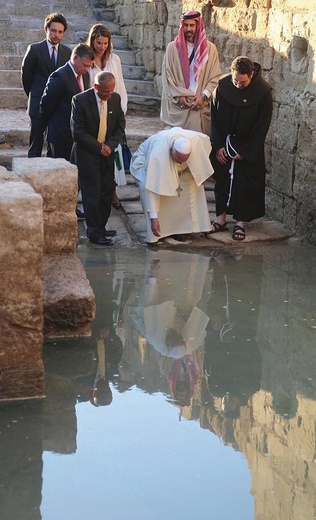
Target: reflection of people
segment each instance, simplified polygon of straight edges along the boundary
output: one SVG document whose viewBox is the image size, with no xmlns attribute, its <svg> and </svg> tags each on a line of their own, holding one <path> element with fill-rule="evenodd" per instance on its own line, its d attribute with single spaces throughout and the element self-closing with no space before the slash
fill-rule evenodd
<svg viewBox="0 0 316 520">
<path fill-rule="evenodd" d="M 160 361 L 160 366 L 161 372 L 167 376 L 171 395 L 176 404 L 180 406 L 189 406 L 197 383 L 200 377 L 200 367 L 193 354 L 188 354 L 179 359 L 161 358 Z"/>
<path fill-rule="evenodd" d="M 244 223 L 263 216 L 265 212 L 265 174 L 264 141 L 269 128 L 272 112 L 272 102 L 271 87 L 261 76 L 261 67 L 249 58 L 241 56 L 232 61 L 231 72 L 220 80 L 215 92 L 211 112 L 211 133 L 212 151 L 211 158 L 214 169 L 216 206 L 216 220 L 213 224 L 211 234 L 227 230 L 226 223 L 226 214 L 232 214 L 236 222 L 233 232 L 233 240 L 243 240 L 245 236 Z"/>
<path fill-rule="evenodd" d="M 47 139 L 50 144 L 53 158 L 63 158 L 69 161 L 73 142 L 70 127 L 70 118 L 72 97 L 88 87 L 89 82 L 88 71 L 93 62 L 93 52 L 89 46 L 83 44 L 79 44 L 72 50 L 70 61 L 62 67 L 55 71 L 49 78 L 41 100 L 41 111 L 43 120 L 47 125 Z"/>
<path fill-rule="evenodd" d="M 198 255 L 194 255 L 166 250 L 155 252 L 148 249 L 146 265 L 142 289 L 135 294 L 136 301 L 131 298 L 126 307 L 130 320 L 139 333 L 156 352 L 156 357 L 161 373 L 167 379 L 171 395 L 180 405 L 188 404 L 200 375 L 200 370 L 198 361 L 200 349 L 204 344 L 209 318 L 203 309 L 204 305 L 201 297 L 208 293 L 206 286 L 208 277 L 209 258 Z"/>
<path fill-rule="evenodd" d="M 213 396 L 221 399 L 221 412 L 227 417 L 233 418 L 238 417 L 241 406 L 245 406 L 252 395 L 259 390 L 261 378 L 261 358 L 257 343 L 257 320 L 260 302 L 260 291 L 262 275 L 262 264 L 259 259 L 245 256 L 241 259 L 239 250 L 236 256 L 230 251 L 222 255 L 220 262 L 216 261 L 214 265 L 212 285 L 212 295 L 208 303 L 207 311 L 210 317 L 206 342 L 204 363 L 207 379 L 208 389 Z"/>
<path fill-rule="evenodd" d="M 133 155 L 130 170 L 132 175 L 137 179 L 139 188 L 142 205 L 146 220 L 147 234 L 146 239 L 148 243 L 153 243 L 164 237 L 173 236 L 176 240 L 178 235 L 189 233 L 206 232 L 210 231 L 210 222 L 203 182 L 214 173 L 208 157 L 211 150 L 209 139 L 206 135 L 200 133 L 178 128 L 172 128 L 157 133 L 146 140 Z"/>
<path fill-rule="evenodd" d="M 88 38 L 86 43 L 94 50 L 94 63 L 89 71 L 90 82 L 90 86 L 93 87 L 96 74 L 102 71 L 111 72 L 115 78 L 115 91 L 120 95 L 122 110 L 126 115 L 127 107 L 127 94 L 122 71 L 121 61 L 118 55 L 112 52 L 111 33 L 104 25 L 97 23 L 90 30 Z M 120 144 L 116 149 L 115 153 L 118 158 L 115 162 L 115 181 L 117 185 L 126 185 L 126 179 L 122 154 L 122 149 Z M 114 192 L 112 205 L 117 209 L 121 208 L 120 202 L 118 198 L 115 189 Z"/>
<path fill-rule="evenodd" d="M 76 377 L 76 386 L 77 398 L 79 402 L 85 402 L 89 401 L 95 406 L 106 406 L 112 403 L 113 397 L 110 383 L 118 372 L 118 365 L 122 355 L 122 344 L 120 340 L 116 335 L 112 327 L 104 327 L 100 332 L 100 337 L 97 341 L 97 348 L 96 357 L 97 361 L 93 373 L 87 376 Z"/>
<path fill-rule="evenodd" d="M 97 340 L 97 344 L 98 366 L 94 383 L 93 390 L 93 394 L 90 402 L 96 406 L 105 406 L 111 404 L 112 400 L 112 392 L 110 387 L 109 382 L 106 376 L 106 345 L 105 341 L 109 333 L 109 329 L 101 330 L 101 339 Z"/>
<path fill-rule="evenodd" d="M 67 23 L 65 17 L 58 13 L 52 13 L 45 18 L 44 25 L 44 30 L 46 34 L 46 39 L 42 41 L 28 46 L 27 50 L 22 62 L 21 75 L 24 90 L 28 97 L 28 106 L 27 111 L 31 120 L 31 129 L 29 143 L 28 157 L 40 157 L 42 153 L 44 134 L 46 127 L 41 118 L 40 111 L 40 101 L 49 76 L 55 69 L 62 66 L 69 60 L 71 53 L 70 48 L 60 43 L 67 28 Z"/>
<path fill-rule="evenodd" d="M 125 120 L 120 101 L 120 96 L 114 92 L 115 82 L 113 74 L 106 72 L 97 73 L 94 87 L 75 96 L 72 103 L 71 126 L 74 140 L 73 157 L 77 165 L 87 226 L 87 235 L 90 241 L 99 245 L 110 245 L 114 242 L 110 238 L 116 235 L 116 230 L 106 230 L 106 226 L 111 210 L 111 205 L 114 187 L 114 150 L 123 137 L 125 128 Z"/>
<path fill-rule="evenodd" d="M 165 55 L 162 68 L 162 82 L 161 119 L 167 126 L 184 128 L 209 134 L 210 118 L 210 101 L 211 95 L 219 79 L 221 72 L 217 49 L 213 43 L 207 41 L 204 24 L 199 13 L 195 11 L 190 11 L 182 15 L 178 34 L 174 40 L 168 44 Z"/>
</svg>

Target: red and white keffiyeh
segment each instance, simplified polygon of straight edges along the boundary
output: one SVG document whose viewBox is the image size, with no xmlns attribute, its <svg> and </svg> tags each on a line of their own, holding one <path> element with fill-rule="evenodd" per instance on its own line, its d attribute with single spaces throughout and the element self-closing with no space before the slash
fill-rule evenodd
<svg viewBox="0 0 316 520">
<path fill-rule="evenodd" d="M 196 17 L 194 17 L 195 11 L 189 11 L 185 15 L 196 21 L 196 31 L 194 43 L 194 79 L 197 83 L 198 81 L 200 71 L 207 61 L 208 57 L 207 41 L 204 23 L 198 12 Z M 187 19 L 181 19 L 180 26 L 178 34 L 174 40 L 178 49 L 181 66 L 186 88 L 189 88 L 190 82 L 190 66 L 188 54 L 187 42 L 185 38 L 183 26 L 186 20 Z"/>
</svg>

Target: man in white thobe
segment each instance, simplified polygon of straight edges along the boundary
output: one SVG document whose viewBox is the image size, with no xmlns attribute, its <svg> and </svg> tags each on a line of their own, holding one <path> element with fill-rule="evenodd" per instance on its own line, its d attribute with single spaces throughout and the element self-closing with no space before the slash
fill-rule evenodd
<svg viewBox="0 0 316 520">
<path fill-rule="evenodd" d="M 156 243 L 160 239 L 171 236 L 176 240 L 182 241 L 181 235 L 202 232 L 209 232 L 211 227 L 205 192 L 203 184 L 213 173 L 213 169 L 209 159 L 211 148 L 209 137 L 201 133 L 175 127 L 155 134 L 142 143 L 132 158 L 130 169 L 132 176 L 137 180 L 143 209 L 146 220 L 146 240 L 148 244 Z"/>
</svg>

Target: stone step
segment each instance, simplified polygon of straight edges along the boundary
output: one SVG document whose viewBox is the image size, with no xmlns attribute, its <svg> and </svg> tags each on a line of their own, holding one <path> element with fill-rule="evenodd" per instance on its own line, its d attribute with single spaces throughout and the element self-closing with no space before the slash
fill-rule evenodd
<svg viewBox="0 0 316 520">
<path fill-rule="evenodd" d="M 22 26 L 24 31 L 26 29 L 37 30 L 42 30 L 42 36 L 45 37 L 43 26 L 45 17 L 38 17 L 24 13 L 24 15 L 11 15 L 7 22 L 7 27 L 13 30 L 19 29 L 20 31 Z M 89 9 L 83 16 L 79 14 L 66 15 L 67 23 L 68 27 L 65 36 L 69 30 L 78 30 L 87 31 L 87 18 L 93 18 L 93 11 L 90 7 Z M 5 21 L 0 20 L 0 27 L 5 26 Z"/>
<path fill-rule="evenodd" d="M 145 81 L 134 79 L 126 79 L 125 82 L 126 89 L 129 95 L 135 95 L 133 94 L 144 96 L 156 96 L 156 90 L 153 82 L 151 81 Z"/>
<path fill-rule="evenodd" d="M 122 63 L 122 69 L 124 80 L 135 80 L 133 79 L 140 80 L 144 80 L 146 76 L 146 72 L 145 68 L 140 66 L 134 65 L 127 65 Z M 127 84 L 126 87 L 127 89 Z"/>
<path fill-rule="evenodd" d="M 20 70 L 23 56 L 9 54 L 7 55 L 0 55 L 0 70 Z"/>
<path fill-rule="evenodd" d="M 102 23 L 106 26 L 108 21 L 114 21 L 115 19 L 115 11 L 116 10 L 107 8 L 98 7 L 93 9 L 93 15 L 94 17 L 97 21 L 97 23 Z"/>
<path fill-rule="evenodd" d="M 89 27 L 87 30 L 87 21 L 82 23 L 73 24 L 69 23 L 69 28 L 73 27 L 75 36 L 74 39 L 75 43 L 85 42 L 87 40 L 89 32 Z M 120 31 L 120 25 L 114 22 L 106 21 L 108 22 L 102 23 L 104 22 L 99 22 L 106 26 L 111 33 L 112 35 L 112 40 L 114 40 L 114 37 L 121 36 Z M 67 34 L 69 29 L 67 29 Z M 91 26 L 93 25 L 92 23 Z"/>
<path fill-rule="evenodd" d="M 11 41 L 6 41 L 0 40 L 0 55 L 15 55 L 23 57 L 29 44 L 29 42 Z M 44 39 L 43 34 L 41 40 L 43 40 Z"/>
<path fill-rule="evenodd" d="M 141 112 L 143 116 L 150 114 L 159 114 L 160 108 L 160 98 L 155 96 L 147 96 L 136 94 L 132 94 L 128 93 L 128 111 Z"/>
<path fill-rule="evenodd" d="M 42 41 L 45 37 L 43 29 L 39 28 L 33 29 L 34 26 L 23 28 L 23 30 L 16 28 L 8 23 L 2 28 L 0 23 L 1 38 L 2 42 L 12 42 L 12 34 L 19 34 L 19 41 L 24 42 L 28 44 L 33 42 Z M 88 34 L 86 23 L 69 23 L 68 28 L 63 39 L 63 43 L 68 44 L 78 43 L 86 41 Z M 111 22 L 109 28 L 113 35 L 113 45 L 118 48 L 127 49 L 127 37 L 119 34 L 120 30 L 120 26 Z"/>
<path fill-rule="evenodd" d="M 17 147 L 13 148 L 3 149 L 0 148 L 0 165 L 6 167 L 10 172 L 12 169 L 12 162 L 13 158 L 17 157 L 26 158 L 27 156 L 28 147 L 27 145 L 23 147 Z"/>
<path fill-rule="evenodd" d="M 36 18 L 40 18 L 42 23 L 48 13 L 57 12 L 63 13 L 67 20 L 73 15 L 79 15 L 84 16 L 88 13 L 93 12 L 93 8 L 91 7 L 91 3 L 85 0 L 67 1 L 68 0 L 60 1 L 54 1 L 46 2 L 42 0 L 39 2 L 32 0 L 23 0 L 23 2 L 19 1 L 7 2 L 5 11 L 7 15 L 12 15 L 23 16 L 26 12 L 30 12 Z"/>
<path fill-rule="evenodd" d="M 128 41 L 126 36 L 119 35 L 115 35 L 115 33 L 112 38 L 113 48 L 117 50 L 120 50 L 129 51 L 128 45 Z"/>
<path fill-rule="evenodd" d="M 0 111 L 0 164 L 6 167 L 10 170 L 13 157 L 27 157 L 27 152 L 30 128 L 29 118 L 25 110 L 21 109 L 12 110 L 5 108 Z M 142 117 L 138 115 L 127 115 L 126 120 L 126 130 L 128 145 L 133 153 L 141 143 L 151 135 L 163 129 L 163 125 L 158 117 Z"/>
<path fill-rule="evenodd" d="M 18 55 L 19 54 L 2 53 L 4 54 L 0 54 L 0 70 L 20 70 L 22 62 L 23 56 L 22 54 Z M 114 48 L 112 52 L 116 54 L 120 57 L 122 65 L 130 66 L 134 66 L 140 68 L 140 66 L 136 64 L 136 55 L 135 51 L 127 50 L 122 50 Z"/>
<path fill-rule="evenodd" d="M 23 88 L 9 88 L 0 88 L 0 109 L 10 109 L 27 108 L 27 97 L 24 92 Z"/>
<path fill-rule="evenodd" d="M 21 75 L 20 70 L 0 70 L 0 88 L 20 88 L 21 86 Z"/>
<path fill-rule="evenodd" d="M 159 114 L 160 106 L 160 98 L 153 95 L 146 95 L 130 93 L 128 89 L 128 110 L 133 112 L 141 111 L 144 116 L 150 114 Z M 22 88 L 14 88 L 0 87 L 0 109 L 13 109 L 11 110 L 22 108 L 26 109 L 27 105 L 27 97 Z M 144 81 L 139 83 L 144 83 L 146 89 L 146 82 Z M 127 82 L 132 80 L 125 80 Z"/>
<path fill-rule="evenodd" d="M 6 53 L 2 53 L 0 56 L 0 70 L 20 70 L 23 57 L 23 54 Z M 140 67 L 136 63 L 136 52 L 131 50 L 122 50 L 114 48 L 112 51 L 120 57 L 122 65 Z"/>
<path fill-rule="evenodd" d="M 128 65 L 136 65 L 136 52 L 132 50 L 122 50 L 115 47 L 114 46 L 113 51 L 113 52 L 119 56 L 121 60 L 122 66 L 123 64 Z"/>
<path fill-rule="evenodd" d="M 122 64 L 122 68 L 123 74 L 128 92 L 135 93 L 144 93 L 145 95 L 149 95 L 154 92 L 153 85 L 143 81 L 134 85 L 134 80 L 140 81 L 145 79 L 146 71 L 143 67 Z M 0 68 L 0 88 L 21 88 L 21 76 L 20 69 L 12 70 L 5 70 Z"/>
</svg>

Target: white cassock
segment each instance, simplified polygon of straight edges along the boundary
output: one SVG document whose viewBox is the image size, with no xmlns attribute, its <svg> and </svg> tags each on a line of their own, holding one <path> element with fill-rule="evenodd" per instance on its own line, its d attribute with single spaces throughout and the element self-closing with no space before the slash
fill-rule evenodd
<svg viewBox="0 0 316 520">
<path fill-rule="evenodd" d="M 138 181 L 141 201 L 146 221 L 147 235 L 145 240 L 149 243 L 155 243 L 161 238 L 176 234 L 206 232 L 210 231 L 211 227 L 205 192 L 203 184 L 213 173 L 213 169 L 209 159 L 211 148 L 209 137 L 201 133 L 175 127 L 155 134 L 142 143 L 133 156 L 130 168 L 131 175 Z M 192 152 L 187 162 L 181 165 L 174 162 L 171 157 L 170 152 L 173 141 L 180 137 L 190 140 Z M 151 225 L 149 213 L 158 213 L 161 231 L 161 237 L 154 236 L 151 230 Z"/>
</svg>

